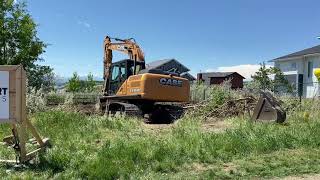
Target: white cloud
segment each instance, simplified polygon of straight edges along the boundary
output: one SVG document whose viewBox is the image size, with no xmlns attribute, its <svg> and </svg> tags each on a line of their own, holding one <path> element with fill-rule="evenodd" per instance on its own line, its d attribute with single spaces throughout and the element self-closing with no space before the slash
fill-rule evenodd
<svg viewBox="0 0 320 180">
<path fill-rule="evenodd" d="M 244 65 L 227 66 L 219 67 L 216 69 L 209 69 L 205 71 L 208 72 L 236 72 L 240 74 L 246 78 L 246 81 L 251 80 L 252 80 L 251 75 L 252 75 L 256 72 L 257 72 L 260 67 L 260 65 L 258 64 L 242 64 Z M 271 67 L 271 65 L 266 65 L 266 67 Z"/>
<path fill-rule="evenodd" d="M 91 26 L 88 22 L 84 21 L 78 20 L 78 24 L 87 28 L 91 28 Z"/>
</svg>

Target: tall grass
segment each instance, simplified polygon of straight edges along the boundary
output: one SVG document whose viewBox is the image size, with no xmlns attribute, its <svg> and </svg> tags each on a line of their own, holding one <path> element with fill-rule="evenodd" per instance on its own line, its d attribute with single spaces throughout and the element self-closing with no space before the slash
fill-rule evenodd
<svg viewBox="0 0 320 180">
<path fill-rule="evenodd" d="M 306 148 L 318 148 L 320 144 L 319 133 L 320 123 L 316 122 L 301 125 L 301 124 L 287 126 L 263 124 L 254 124 L 248 123 L 243 123 L 237 128 L 233 130 L 229 130 L 222 134 L 204 133 L 200 129 L 189 125 L 183 125 L 175 129 L 169 134 L 159 138 L 152 136 L 140 138 L 134 137 L 130 137 L 106 144 L 100 152 L 95 160 L 89 163 L 86 167 L 85 175 L 93 178 L 130 176 L 131 173 L 136 173 L 147 170 L 164 173 L 177 171 L 177 168 L 186 163 L 195 162 L 208 163 L 223 162 L 227 162 L 250 155 L 254 155 L 265 154 L 285 149 Z M 108 162 L 106 166 L 102 166 L 103 162 L 107 160 Z"/>
<path fill-rule="evenodd" d="M 41 158 L 41 162 L 35 169 L 39 168 L 52 176 L 57 174 L 63 177 L 74 176 L 82 178 L 98 179 L 99 178 L 128 178 L 134 175 L 139 176 L 147 172 L 164 173 L 178 172 L 180 167 L 187 163 L 197 162 L 202 163 L 210 163 L 229 162 L 236 159 L 240 159 L 249 155 L 254 155 L 265 154 L 284 149 L 307 148 L 318 148 L 320 145 L 320 123 L 316 118 L 308 123 L 302 122 L 297 119 L 291 121 L 289 126 L 273 124 L 265 124 L 253 123 L 239 119 L 234 120 L 238 123 L 236 128 L 220 134 L 204 132 L 201 130 L 199 120 L 192 118 L 185 118 L 174 128 L 169 133 L 161 135 L 150 133 L 142 128 L 137 120 L 121 119 L 107 119 L 99 117 L 92 118 L 86 117 L 71 113 L 55 112 L 48 112 L 36 114 L 36 123 L 42 134 L 45 134 L 53 140 L 54 147 L 45 155 Z"/>
<path fill-rule="evenodd" d="M 234 128 L 221 133 L 208 132 L 201 129 L 201 119 L 193 116 L 186 116 L 165 133 L 153 132 L 145 128 L 139 120 L 123 117 L 110 118 L 94 116 L 84 116 L 80 114 L 57 111 L 36 113 L 32 119 L 42 135 L 51 138 L 54 147 L 40 157 L 40 163 L 32 166 L 26 176 L 36 175 L 45 178 L 51 177 L 68 179 L 73 178 L 106 179 L 147 177 L 151 174 L 167 174 L 178 173 L 187 164 L 198 163 L 219 165 L 243 159 L 249 156 L 262 156 L 279 151 L 298 149 L 320 148 L 320 123 L 318 111 L 312 112 L 308 122 L 303 119 L 303 112 L 291 112 L 288 123 L 284 125 L 261 123 L 253 123 L 247 119 L 233 118 Z M 225 177 L 218 173 L 208 173 L 209 177 Z M 6 174 L 2 168 L 0 174 Z M 12 177 L 22 175 L 18 173 Z"/>
</svg>

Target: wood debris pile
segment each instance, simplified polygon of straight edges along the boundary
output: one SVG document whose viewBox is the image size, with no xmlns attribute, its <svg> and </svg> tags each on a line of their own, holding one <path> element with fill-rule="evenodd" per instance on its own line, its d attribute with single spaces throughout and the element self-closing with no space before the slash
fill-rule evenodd
<svg viewBox="0 0 320 180">
<path fill-rule="evenodd" d="M 221 105 L 212 105 L 210 101 L 210 99 L 205 101 L 200 102 L 195 104 L 185 106 L 184 108 L 187 109 L 189 114 L 201 115 L 205 117 L 206 118 L 213 117 L 218 118 L 233 117 L 243 115 L 246 113 L 251 116 L 258 99 L 252 95 L 245 95 L 244 97 L 238 98 L 231 98 L 227 100 Z"/>
</svg>

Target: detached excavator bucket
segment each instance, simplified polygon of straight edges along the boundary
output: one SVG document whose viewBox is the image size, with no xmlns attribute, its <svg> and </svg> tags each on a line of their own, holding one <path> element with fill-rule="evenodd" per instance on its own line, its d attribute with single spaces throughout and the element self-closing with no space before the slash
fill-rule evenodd
<svg viewBox="0 0 320 180">
<path fill-rule="evenodd" d="M 260 97 L 256 106 L 254 109 L 253 116 L 252 114 L 252 119 L 256 121 L 258 120 L 265 121 L 274 121 L 278 123 L 283 123 L 286 119 L 286 112 L 281 108 L 280 103 L 270 92 L 261 92 Z"/>
</svg>

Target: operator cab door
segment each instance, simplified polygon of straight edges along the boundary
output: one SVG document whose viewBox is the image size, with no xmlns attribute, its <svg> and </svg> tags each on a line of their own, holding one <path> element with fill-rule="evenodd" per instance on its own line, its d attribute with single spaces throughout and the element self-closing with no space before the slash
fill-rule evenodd
<svg viewBox="0 0 320 180">
<path fill-rule="evenodd" d="M 118 91 L 121 85 L 127 80 L 129 76 L 136 74 L 138 74 L 140 70 L 145 69 L 145 65 L 144 62 L 136 62 L 136 67 L 134 67 L 134 63 L 135 64 L 133 60 L 126 60 L 118 62 L 112 64 L 111 71 L 110 81 L 109 86 L 109 95 L 115 95 Z"/>
<path fill-rule="evenodd" d="M 120 87 L 127 78 L 127 67 L 125 62 L 120 62 L 122 63 L 116 63 L 112 64 L 112 68 L 111 75 L 110 83 L 109 94 L 111 95 L 115 95 L 119 89 Z"/>
<path fill-rule="evenodd" d="M 143 62 L 139 62 L 133 63 L 135 62 L 132 60 L 128 60 L 127 63 L 127 67 L 128 71 L 127 75 L 128 77 L 132 75 L 136 75 L 140 73 L 138 72 L 142 70 L 145 69 L 145 63 Z M 136 64 L 136 67 L 134 67 L 134 63 L 135 64 Z"/>
</svg>

